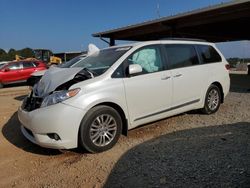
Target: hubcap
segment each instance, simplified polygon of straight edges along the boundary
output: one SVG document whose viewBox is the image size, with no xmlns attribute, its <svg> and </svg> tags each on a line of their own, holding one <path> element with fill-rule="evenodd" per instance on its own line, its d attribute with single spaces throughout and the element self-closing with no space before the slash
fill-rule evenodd
<svg viewBox="0 0 250 188">
<path fill-rule="evenodd" d="M 96 117 L 94 121 L 92 123 L 90 127 L 90 138 L 92 142 L 93 143 L 97 146 L 105 146 L 109 144 L 114 138 L 116 134 L 117 128 L 117 124 L 115 120 L 111 115 L 107 114 L 103 114 L 101 115 Z"/>
<path fill-rule="evenodd" d="M 209 93 L 208 95 L 208 99 L 207 100 L 209 109 L 213 111 L 214 110 L 218 107 L 219 103 L 219 94 L 217 90 L 216 89 L 212 89 Z"/>
</svg>

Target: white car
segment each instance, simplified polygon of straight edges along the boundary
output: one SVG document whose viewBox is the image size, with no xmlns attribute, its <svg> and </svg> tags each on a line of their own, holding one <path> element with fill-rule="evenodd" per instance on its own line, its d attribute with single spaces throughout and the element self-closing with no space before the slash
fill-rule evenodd
<svg viewBox="0 0 250 188">
<path fill-rule="evenodd" d="M 38 84 L 35 85 L 32 92 L 24 101 L 18 112 L 18 116 L 22 125 L 21 129 L 25 137 L 32 142 L 44 147 L 59 149 L 65 149 L 83 147 L 92 152 L 101 152 L 109 149 L 115 145 L 121 134 L 126 134 L 128 130 L 144 124 L 195 109 L 201 109 L 203 113 L 210 114 L 216 112 L 229 91 L 230 82 L 228 69 L 229 65 L 223 56 L 218 50 L 214 44 L 205 42 L 172 40 L 144 42 L 107 48 L 99 51 L 87 57 L 78 63 L 78 67 L 65 69 L 55 68 L 51 71 L 47 71 Z"/>
</svg>

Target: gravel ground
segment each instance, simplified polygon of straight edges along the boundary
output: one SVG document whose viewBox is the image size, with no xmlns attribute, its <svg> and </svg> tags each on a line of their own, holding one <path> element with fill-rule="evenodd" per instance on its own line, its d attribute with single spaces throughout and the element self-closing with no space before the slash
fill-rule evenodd
<svg viewBox="0 0 250 188">
<path fill-rule="evenodd" d="M 193 111 L 169 118 L 129 131 L 128 137 L 122 136 L 116 146 L 107 152 L 96 154 L 90 154 L 74 150 L 61 151 L 45 149 L 31 143 L 24 138 L 21 133 L 16 111 L 22 100 L 28 92 L 28 87 L 17 87 L 0 89 L 0 183 L 0 187 L 124 187 L 250 187 L 250 181 L 250 91 L 250 76 L 242 75 L 232 75 L 232 88 L 224 103 L 216 114 L 206 116 Z"/>
</svg>

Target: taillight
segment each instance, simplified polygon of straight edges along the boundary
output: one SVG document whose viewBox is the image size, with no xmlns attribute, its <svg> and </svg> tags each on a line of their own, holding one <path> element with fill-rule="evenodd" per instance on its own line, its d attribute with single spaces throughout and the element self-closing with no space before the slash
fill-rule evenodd
<svg viewBox="0 0 250 188">
<path fill-rule="evenodd" d="M 229 64 L 225 64 L 225 67 L 228 71 L 230 69 L 230 65 Z"/>
</svg>

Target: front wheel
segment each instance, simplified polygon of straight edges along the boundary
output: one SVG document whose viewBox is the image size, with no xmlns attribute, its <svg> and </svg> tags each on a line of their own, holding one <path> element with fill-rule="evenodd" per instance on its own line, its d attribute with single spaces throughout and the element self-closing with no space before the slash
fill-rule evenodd
<svg viewBox="0 0 250 188">
<path fill-rule="evenodd" d="M 119 138 L 121 133 L 122 127 L 122 120 L 118 112 L 114 109 L 108 106 L 100 105 L 102 106 L 97 106 L 92 108 L 85 116 L 82 121 L 81 124 L 79 132 L 79 144 L 90 152 L 92 153 L 96 153 L 105 151 L 111 148 L 115 145 Z"/>
<path fill-rule="evenodd" d="M 205 101 L 203 109 L 201 109 L 202 112 L 206 114 L 210 114 L 214 113 L 219 109 L 221 102 L 221 92 L 220 90 L 216 85 L 212 84 L 208 89 L 206 95 Z"/>
</svg>

